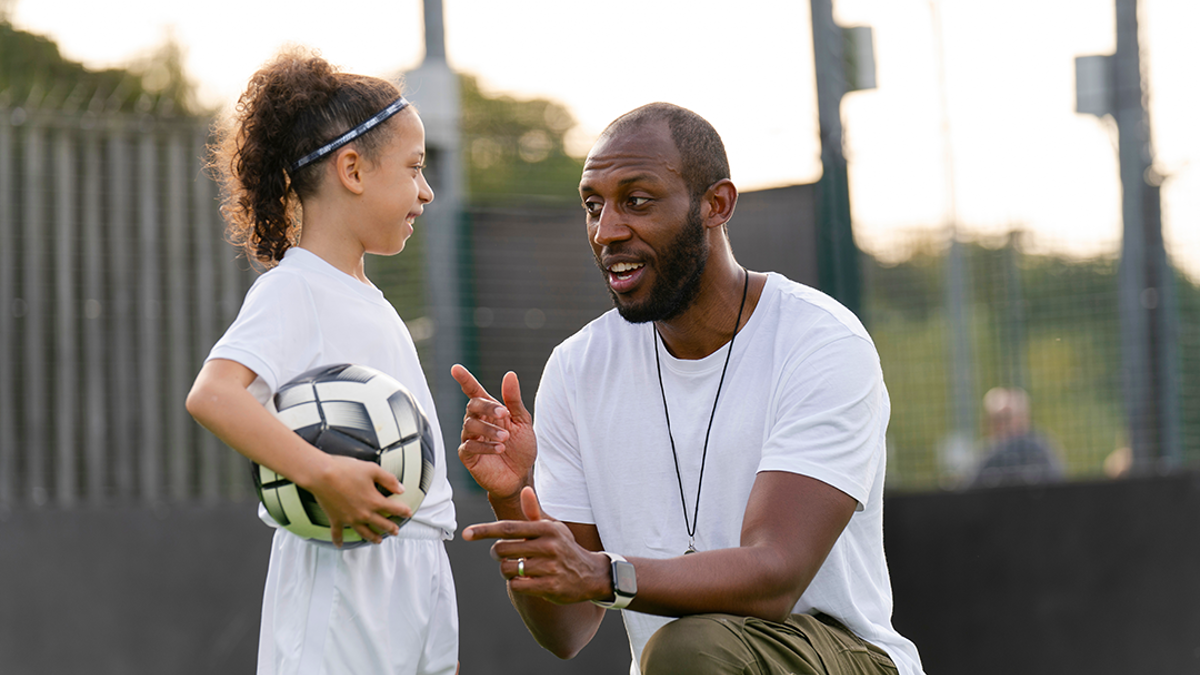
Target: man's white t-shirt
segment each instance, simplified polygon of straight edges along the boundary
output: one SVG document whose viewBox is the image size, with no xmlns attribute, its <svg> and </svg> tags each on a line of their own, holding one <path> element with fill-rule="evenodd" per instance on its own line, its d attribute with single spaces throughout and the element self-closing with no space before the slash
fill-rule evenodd
<svg viewBox="0 0 1200 675">
<path fill-rule="evenodd" d="M 892 595 L 883 546 L 882 499 L 886 460 L 885 435 L 891 409 L 876 349 L 855 315 L 824 294 L 771 273 L 754 313 L 736 338 L 712 426 L 700 493 L 694 546 L 700 551 L 737 547 L 750 491 L 758 471 L 788 471 L 821 480 L 854 498 L 859 507 L 795 608 L 795 613 L 826 613 L 842 622 L 856 634 L 887 651 L 903 675 L 922 673 L 916 647 L 891 627 Z M 535 474 L 540 501 L 548 514 L 563 521 L 595 524 L 606 550 L 627 556 L 661 558 L 679 556 L 690 546 L 687 528 L 696 507 L 704 441 L 728 346 L 698 360 L 674 359 L 658 341 L 652 324 L 630 324 L 613 311 L 604 314 L 557 347 L 546 365 L 536 400 L 535 416 L 538 456 Z M 635 672 L 645 643 L 669 618 L 623 610 Z M 655 360 L 657 349 L 679 467 L 676 473 Z"/>
<path fill-rule="evenodd" d="M 335 672 L 346 669 L 365 672 L 415 672 L 393 665 L 400 661 L 446 662 L 425 672 L 453 671 L 457 658 L 457 613 L 452 580 L 441 542 L 454 536 L 456 520 L 438 415 L 409 330 L 379 289 L 354 279 L 305 249 L 289 248 L 280 264 L 260 276 L 251 287 L 234 322 L 210 352 L 208 359 L 228 359 L 242 364 L 258 375 L 248 390 L 264 405 L 282 385 L 311 368 L 341 363 L 366 365 L 392 376 L 411 391 L 435 430 L 435 474 L 424 502 L 396 537 L 385 538 L 382 544 L 344 550 L 308 543 L 282 529 L 276 531 L 264 597 L 259 672 Z M 412 626 L 426 626 L 441 621 L 440 643 L 427 640 Z M 269 524 L 278 527 L 260 504 L 259 515 Z"/>
</svg>

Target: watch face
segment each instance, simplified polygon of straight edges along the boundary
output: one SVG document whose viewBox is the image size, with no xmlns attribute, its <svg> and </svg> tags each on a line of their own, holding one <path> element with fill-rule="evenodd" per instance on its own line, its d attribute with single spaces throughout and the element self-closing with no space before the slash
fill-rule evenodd
<svg viewBox="0 0 1200 675">
<path fill-rule="evenodd" d="M 632 564 L 625 561 L 615 561 L 613 565 L 615 593 L 626 596 L 634 596 L 637 592 L 637 588 L 635 572 Z"/>
</svg>

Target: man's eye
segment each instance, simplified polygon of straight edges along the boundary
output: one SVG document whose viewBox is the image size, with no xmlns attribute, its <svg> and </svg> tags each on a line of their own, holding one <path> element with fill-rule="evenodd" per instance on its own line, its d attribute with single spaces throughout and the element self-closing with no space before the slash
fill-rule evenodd
<svg viewBox="0 0 1200 675">
<path fill-rule="evenodd" d="M 602 207 L 602 203 L 595 201 L 589 201 L 582 204 L 587 213 L 594 215 L 599 213 Z"/>
<path fill-rule="evenodd" d="M 651 198 L 643 197 L 630 197 L 629 201 L 632 206 L 637 207 L 643 206 L 649 202 Z"/>
</svg>

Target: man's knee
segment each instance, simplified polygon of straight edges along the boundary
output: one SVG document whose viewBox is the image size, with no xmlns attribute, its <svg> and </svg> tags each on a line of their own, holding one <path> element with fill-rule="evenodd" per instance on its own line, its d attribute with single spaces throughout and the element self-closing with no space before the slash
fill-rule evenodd
<svg viewBox="0 0 1200 675">
<path fill-rule="evenodd" d="M 737 632 L 728 622 L 737 621 L 736 617 L 709 614 L 683 617 L 667 624 L 654 633 L 643 650 L 640 665 L 643 675 L 665 675 L 741 673 L 749 654 Z"/>
</svg>

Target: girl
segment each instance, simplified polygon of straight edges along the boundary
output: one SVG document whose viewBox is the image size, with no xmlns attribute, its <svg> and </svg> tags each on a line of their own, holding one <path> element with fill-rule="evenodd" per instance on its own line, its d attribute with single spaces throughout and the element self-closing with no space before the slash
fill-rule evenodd
<svg viewBox="0 0 1200 675">
<path fill-rule="evenodd" d="M 337 548 L 312 544 L 280 528 L 275 531 L 263 603 L 257 673 L 338 673 L 451 674 L 457 669 L 458 623 L 453 581 L 443 543 L 457 529 L 440 433 L 436 433 L 436 474 L 425 501 L 403 529 L 387 516 L 409 516 L 407 507 L 384 497 L 375 486 L 401 492 L 399 481 L 377 465 L 327 454 L 304 442 L 263 407 L 279 386 L 312 367 L 337 363 L 365 364 L 393 376 L 416 396 L 436 430 L 441 427 L 408 328 L 364 273 L 364 254 L 393 255 L 402 251 L 417 218 L 434 196 L 423 174 L 425 132 L 420 118 L 395 85 L 382 79 L 338 72 L 317 55 L 289 49 L 255 73 L 231 115 L 220 124 L 211 163 L 223 187 L 223 210 L 232 240 L 269 269 L 250 287 L 237 318 L 211 351 L 187 398 L 187 409 L 203 425 L 244 456 L 270 468 L 310 491 L 330 518 Z M 342 527 L 349 527 L 375 545 L 341 550 Z M 260 506 L 260 517 L 273 524 Z"/>
</svg>

